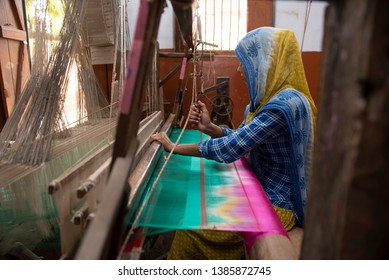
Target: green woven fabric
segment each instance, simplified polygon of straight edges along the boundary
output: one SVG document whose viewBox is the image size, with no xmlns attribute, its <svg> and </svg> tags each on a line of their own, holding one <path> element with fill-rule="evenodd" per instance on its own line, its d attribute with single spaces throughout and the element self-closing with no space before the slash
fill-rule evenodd
<svg viewBox="0 0 389 280">
<path fill-rule="evenodd" d="M 170 230 L 182 229 L 186 230 L 205 229 L 230 230 L 234 231 L 247 230 L 255 230 L 257 226 L 255 215 L 249 205 L 246 193 L 242 186 L 237 168 L 234 163 L 227 164 L 201 158 L 173 154 L 165 168 L 148 202 L 142 202 L 146 205 L 137 225 L 147 228 L 149 235 Z M 195 130 L 186 130 L 180 140 L 180 144 L 194 143 L 204 140 L 207 136 Z M 146 188 L 148 191 L 158 175 L 168 153 L 164 151 Z M 170 137 L 172 141 L 176 140 L 182 130 L 174 128 Z"/>
</svg>

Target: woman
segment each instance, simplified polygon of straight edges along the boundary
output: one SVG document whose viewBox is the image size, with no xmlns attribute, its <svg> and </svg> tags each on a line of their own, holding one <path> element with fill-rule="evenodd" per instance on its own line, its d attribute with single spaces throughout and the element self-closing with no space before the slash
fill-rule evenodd
<svg viewBox="0 0 389 280">
<path fill-rule="evenodd" d="M 180 154 L 204 157 L 222 162 L 231 162 L 243 157 L 247 159 L 257 176 L 292 242 L 296 240 L 301 240 L 304 220 L 310 161 L 312 149 L 316 108 L 310 93 L 306 80 L 298 43 L 293 32 L 289 30 L 267 27 L 263 27 L 250 32 L 238 43 L 235 52 L 241 64 L 239 68 L 243 68 L 242 75 L 246 81 L 250 97 L 250 104 L 246 107 L 244 121 L 237 130 L 219 127 L 211 123 L 205 105 L 200 102 L 192 107 L 190 119 L 195 128 L 211 136 L 211 139 L 195 144 L 177 145 L 174 152 Z M 268 246 L 263 241 L 270 240 L 274 237 L 253 233 L 243 235 L 250 256 L 254 258 L 259 257 L 266 257 L 266 253 L 258 252 Z M 168 152 L 172 149 L 173 144 L 165 134 L 155 134 L 151 138 L 160 142 Z M 288 247 L 289 240 L 280 239 L 276 244 L 283 244 Z"/>
</svg>

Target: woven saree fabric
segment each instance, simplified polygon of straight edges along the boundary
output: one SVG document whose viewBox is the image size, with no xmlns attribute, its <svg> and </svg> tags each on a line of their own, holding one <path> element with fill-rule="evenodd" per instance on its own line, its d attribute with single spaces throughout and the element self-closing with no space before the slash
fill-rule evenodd
<svg viewBox="0 0 389 280">
<path fill-rule="evenodd" d="M 246 161 L 243 159 L 227 164 L 201 158 L 178 155 L 174 154 L 170 159 L 149 200 L 144 202 L 146 206 L 139 221 L 139 226 L 150 228 L 160 231 L 179 229 L 207 229 L 237 231 L 264 231 L 277 233 L 283 227 L 265 194 L 258 180 Z M 191 143 L 203 140 L 208 136 L 194 130 L 186 130 L 179 143 Z M 156 175 L 163 164 L 164 158 L 162 156 L 148 185 L 153 185 Z M 180 129 L 174 129 L 170 138 L 174 141 L 180 133 Z"/>
</svg>

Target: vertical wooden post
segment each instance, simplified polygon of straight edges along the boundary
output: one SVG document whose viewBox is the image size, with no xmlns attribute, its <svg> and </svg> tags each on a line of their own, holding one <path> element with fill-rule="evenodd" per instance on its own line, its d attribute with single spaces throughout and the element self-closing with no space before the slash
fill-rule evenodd
<svg viewBox="0 0 389 280">
<path fill-rule="evenodd" d="M 304 238 L 301 258 L 306 259 L 383 259 L 389 258 L 389 225 L 386 220 L 389 209 L 389 144 L 389 51 L 389 37 L 387 31 L 389 27 L 389 1 L 367 0 L 344 1 L 331 1 L 327 13 L 321 90 L 313 166 L 313 173 L 311 179 Z"/>
<path fill-rule="evenodd" d="M 247 0 L 247 31 L 250 31 L 259 27 L 266 26 L 273 26 L 274 9 L 274 5 L 273 0 Z"/>
</svg>

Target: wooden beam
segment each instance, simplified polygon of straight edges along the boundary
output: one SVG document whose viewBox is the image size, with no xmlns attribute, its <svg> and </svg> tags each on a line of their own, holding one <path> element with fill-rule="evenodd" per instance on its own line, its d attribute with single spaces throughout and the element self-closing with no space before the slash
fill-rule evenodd
<svg viewBox="0 0 389 280">
<path fill-rule="evenodd" d="M 23 10 L 23 1 L 17 0 L 12 0 L 11 3 L 11 8 L 17 15 L 17 25 L 21 30 L 25 31 L 27 27 L 25 25 L 25 16 Z"/>
<path fill-rule="evenodd" d="M 174 58 L 182 58 L 186 56 L 188 56 L 188 58 L 192 58 L 193 57 L 192 54 L 186 54 L 183 52 L 159 52 L 159 56 L 161 57 Z M 203 57 L 201 58 L 208 58 L 212 57 L 213 59 L 214 54 L 212 53 L 204 53 L 200 55 Z"/>
<path fill-rule="evenodd" d="M 129 182 L 131 189 L 130 198 L 128 204 L 130 208 L 133 207 L 137 210 L 139 205 L 134 205 L 134 198 L 139 196 L 140 190 L 143 185 L 148 181 L 154 169 L 157 162 L 158 156 L 161 151 L 161 144 L 157 143 L 158 142 L 153 142 L 148 148 L 131 174 L 129 178 Z M 174 121 L 174 115 L 171 114 L 168 119 L 160 130 L 169 134 L 172 127 L 173 119 Z"/>
<path fill-rule="evenodd" d="M 0 28 L 0 38 L 10 39 L 13 40 L 26 42 L 27 40 L 27 36 L 26 32 L 15 28 L 11 26 L 1 25 Z"/>
<path fill-rule="evenodd" d="M 15 72 L 15 64 L 13 59 L 10 55 L 9 50 L 9 45 L 7 40 L 0 38 L 0 79 L 1 89 L 2 96 L 1 96 L 4 108 L 0 108 L 3 110 L 3 113 L 7 119 L 13 110 L 15 103 L 16 99 L 15 90 L 15 83 L 16 76 L 14 76 Z"/>
<path fill-rule="evenodd" d="M 77 164 L 76 164 L 70 169 L 65 172 L 51 182 L 48 187 L 48 194 L 52 195 L 59 190 L 65 188 L 71 189 L 74 185 L 76 183 L 87 179 L 89 175 L 101 165 L 109 158 L 112 151 L 112 141 L 94 153 L 82 160 Z"/>
</svg>

